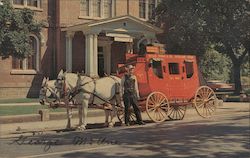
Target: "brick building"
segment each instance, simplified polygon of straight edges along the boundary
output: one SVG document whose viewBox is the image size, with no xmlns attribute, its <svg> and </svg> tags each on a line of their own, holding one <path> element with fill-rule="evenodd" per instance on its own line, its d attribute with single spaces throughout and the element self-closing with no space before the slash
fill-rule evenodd
<svg viewBox="0 0 250 158">
<path fill-rule="evenodd" d="M 146 22 L 153 14 L 155 8 L 160 0 L 12 0 L 13 8 L 20 9 L 27 7 L 35 11 L 35 19 L 47 21 L 47 25 L 42 30 L 40 35 L 30 35 L 32 46 L 35 52 L 33 56 L 21 61 L 14 58 L 0 59 L 0 98 L 23 97 L 36 97 L 39 91 L 42 79 L 45 76 L 51 79 L 56 77 L 57 73 L 62 69 L 72 72 L 84 72 L 91 76 L 101 76 L 104 74 L 111 74 L 116 72 L 117 64 L 123 62 L 125 58 L 125 53 L 137 53 L 140 43 L 144 43 L 156 41 L 156 34 L 161 33 L 162 30 Z"/>
</svg>

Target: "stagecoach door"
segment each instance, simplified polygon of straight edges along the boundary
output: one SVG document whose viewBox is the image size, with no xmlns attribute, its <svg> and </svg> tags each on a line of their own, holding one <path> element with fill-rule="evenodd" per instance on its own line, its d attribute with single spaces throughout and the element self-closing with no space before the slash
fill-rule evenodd
<svg viewBox="0 0 250 158">
<path fill-rule="evenodd" d="M 183 76 L 184 74 L 183 66 L 182 62 L 181 62 L 174 60 L 168 62 L 168 75 L 167 73 L 168 78 L 166 83 L 167 85 L 165 86 L 169 88 L 169 95 L 171 100 L 178 100 L 183 98 L 185 94 L 184 85 L 184 81 L 185 77 Z"/>
<path fill-rule="evenodd" d="M 190 98 L 195 95 L 194 94 L 195 92 L 198 87 L 198 76 L 195 72 L 195 66 L 194 68 L 195 64 L 194 61 L 185 60 L 184 62 L 185 70 L 184 76 L 185 76 L 184 84 L 184 88 L 187 95 L 186 96 Z"/>
<path fill-rule="evenodd" d="M 168 92 L 168 87 L 164 86 L 166 85 L 166 75 L 165 77 L 166 68 L 164 64 L 163 59 L 159 58 L 152 58 L 150 61 L 150 63 L 149 68 L 147 73 L 148 75 L 148 80 L 150 88 L 149 92 L 150 90 L 151 92 L 155 91 L 159 91 L 165 94 L 169 93 Z"/>
</svg>

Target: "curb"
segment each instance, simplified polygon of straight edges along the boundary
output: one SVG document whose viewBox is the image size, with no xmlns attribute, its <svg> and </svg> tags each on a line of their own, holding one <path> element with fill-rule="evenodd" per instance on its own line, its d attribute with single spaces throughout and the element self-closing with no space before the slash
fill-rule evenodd
<svg viewBox="0 0 250 158">
<path fill-rule="evenodd" d="M 36 102 L 31 102 L 27 103 L 2 103 L 1 102 L 0 107 L 3 106 L 27 106 L 38 105 L 42 105 L 40 103 Z"/>
<path fill-rule="evenodd" d="M 30 114 L 26 115 L 18 115 L 4 116 L 0 116 L 0 125 L 3 124 L 17 123 L 34 122 L 43 122 L 42 119 L 42 115 L 40 114 Z M 49 120 L 46 121 L 58 120 L 67 119 L 67 115 L 66 112 L 51 112 L 53 113 L 49 113 Z M 103 116 L 105 116 L 104 111 L 99 109 L 89 109 L 88 113 L 88 117 Z M 73 111 L 72 114 L 72 118 L 78 118 L 78 113 L 77 111 Z"/>
<path fill-rule="evenodd" d="M 67 119 L 67 115 L 65 110 L 65 112 L 51 112 L 47 111 L 46 113 L 33 114 L 19 115 L 4 116 L 0 116 L 0 125 L 3 124 L 17 123 L 32 122 L 38 122 L 49 121 L 58 120 Z M 91 108 L 93 109 L 91 109 L 88 110 L 88 117 L 105 116 L 104 110 Z M 78 111 L 72 111 L 72 119 L 74 118 L 78 118 Z M 223 106 L 223 102 L 222 100 L 218 100 L 218 107 L 222 107 Z M 190 109 L 193 107 L 188 106 L 188 109 Z M 46 117 L 46 119 L 43 118 Z"/>
</svg>

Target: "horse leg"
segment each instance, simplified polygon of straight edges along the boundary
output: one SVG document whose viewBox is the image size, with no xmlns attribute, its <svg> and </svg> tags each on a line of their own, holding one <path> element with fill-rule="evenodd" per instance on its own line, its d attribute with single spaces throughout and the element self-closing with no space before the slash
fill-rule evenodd
<svg viewBox="0 0 250 158">
<path fill-rule="evenodd" d="M 85 130 L 86 128 L 87 122 L 86 120 L 87 116 L 88 104 L 88 100 L 86 99 L 84 99 L 81 106 L 80 105 L 79 116 L 79 124 L 78 129 L 81 130 Z"/>
<path fill-rule="evenodd" d="M 83 123 L 83 119 L 82 121 L 83 117 L 83 112 L 82 108 L 83 110 L 83 105 L 82 104 L 78 106 L 78 111 L 79 123 L 77 127 L 77 129 L 81 130 L 80 127 Z"/>
<path fill-rule="evenodd" d="M 115 104 L 115 100 L 111 100 L 112 108 L 112 110 L 110 112 L 110 118 L 111 118 L 109 123 L 109 127 L 113 127 L 115 123 L 115 121 L 113 120 L 116 115 L 116 109 Z"/>
<path fill-rule="evenodd" d="M 108 127 L 109 123 L 109 117 L 110 111 L 108 110 L 104 110 L 105 112 L 105 121 L 104 126 L 107 127 Z"/>
<path fill-rule="evenodd" d="M 72 113 L 72 109 L 69 109 L 69 107 L 67 107 L 67 124 L 66 129 L 70 129 L 71 127 L 71 121 Z"/>
</svg>

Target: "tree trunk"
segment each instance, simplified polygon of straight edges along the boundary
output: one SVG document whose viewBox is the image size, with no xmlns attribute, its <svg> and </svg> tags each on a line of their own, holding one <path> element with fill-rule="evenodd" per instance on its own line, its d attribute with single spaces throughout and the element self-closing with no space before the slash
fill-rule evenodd
<svg viewBox="0 0 250 158">
<path fill-rule="evenodd" d="M 240 71 L 241 69 L 240 68 L 241 64 L 239 63 L 233 63 L 233 74 L 235 86 L 235 94 L 240 94 L 240 93 L 242 89 L 241 82 L 241 78 Z"/>
</svg>

